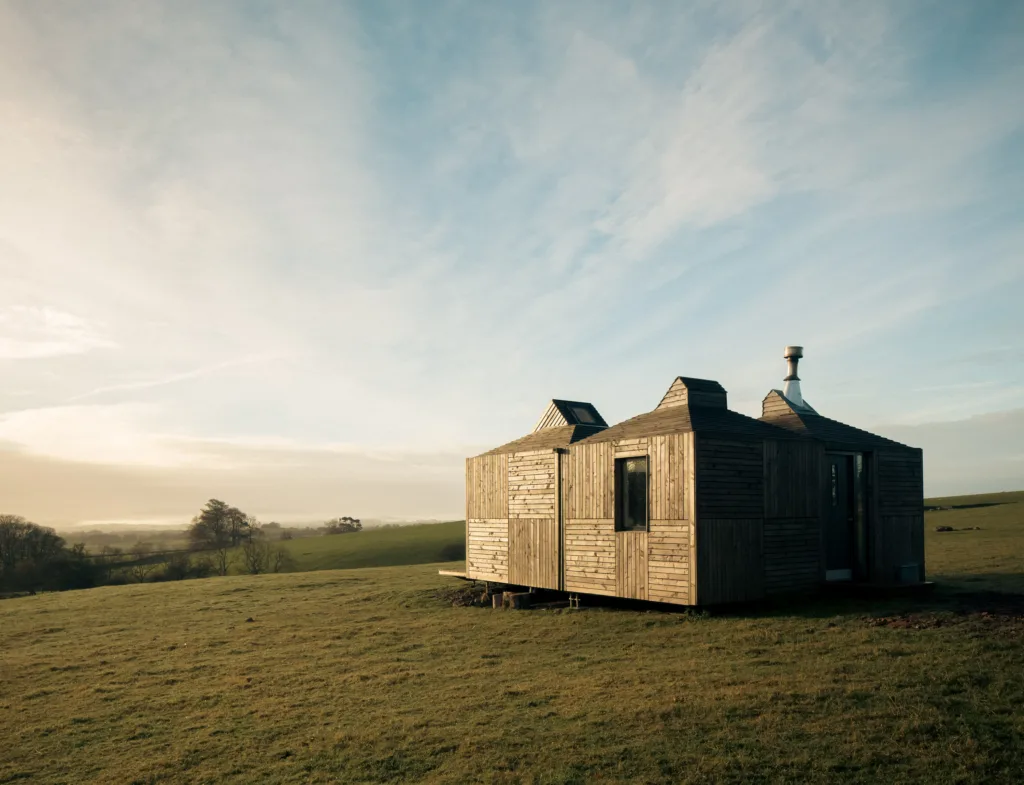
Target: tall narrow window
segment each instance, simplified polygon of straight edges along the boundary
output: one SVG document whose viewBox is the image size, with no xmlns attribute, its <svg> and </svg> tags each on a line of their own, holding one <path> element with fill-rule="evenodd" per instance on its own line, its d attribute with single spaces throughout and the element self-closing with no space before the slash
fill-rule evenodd
<svg viewBox="0 0 1024 785">
<path fill-rule="evenodd" d="M 638 457 L 617 459 L 615 463 L 616 475 L 615 489 L 616 499 L 616 530 L 624 531 L 635 530 L 647 530 L 648 524 L 648 458 Z"/>
</svg>

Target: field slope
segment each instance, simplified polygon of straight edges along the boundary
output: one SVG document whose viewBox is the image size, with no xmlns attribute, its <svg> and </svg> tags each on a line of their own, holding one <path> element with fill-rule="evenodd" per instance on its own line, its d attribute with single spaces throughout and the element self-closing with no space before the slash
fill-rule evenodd
<svg viewBox="0 0 1024 785">
<path fill-rule="evenodd" d="M 430 563 L 452 559 L 456 553 L 465 551 L 465 521 L 441 523 L 417 524 L 389 528 L 371 529 L 356 533 L 326 536 L 306 537 L 278 543 L 286 548 L 294 560 L 294 571 L 300 571 L 387 566 Z"/>
<path fill-rule="evenodd" d="M 111 587 L 0 602 L 0 759 L 0 782 L 597 782 L 1012 782 L 1024 769 L 1024 604 L 1020 595 L 989 592 L 1018 586 L 1024 551 L 1024 502 L 929 513 L 928 558 L 945 585 L 928 600 L 833 600 L 704 616 L 647 606 L 517 612 L 453 606 L 445 594 L 462 584 L 436 575 L 437 564 Z M 935 533 L 948 521 L 982 530 Z"/>
</svg>

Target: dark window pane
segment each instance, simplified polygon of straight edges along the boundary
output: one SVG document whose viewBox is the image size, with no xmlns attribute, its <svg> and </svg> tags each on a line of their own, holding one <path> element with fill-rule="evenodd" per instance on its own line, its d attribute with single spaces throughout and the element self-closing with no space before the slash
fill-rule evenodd
<svg viewBox="0 0 1024 785">
<path fill-rule="evenodd" d="M 581 407 L 571 407 L 571 410 L 579 423 L 586 424 L 594 424 L 596 421 L 589 409 Z"/>
<path fill-rule="evenodd" d="M 647 526 L 648 468 L 647 457 L 618 459 L 617 464 L 616 490 L 618 497 L 616 501 L 616 523 L 618 529 L 633 530 L 645 530 Z"/>
</svg>

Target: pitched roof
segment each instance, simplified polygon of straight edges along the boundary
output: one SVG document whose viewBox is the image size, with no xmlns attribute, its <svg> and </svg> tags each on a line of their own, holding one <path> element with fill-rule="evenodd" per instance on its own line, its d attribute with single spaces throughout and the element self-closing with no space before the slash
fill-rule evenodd
<svg viewBox="0 0 1024 785">
<path fill-rule="evenodd" d="M 682 382 L 690 392 L 702 392 L 725 393 L 726 391 L 719 382 L 714 380 L 700 379 L 692 377 L 679 376 L 676 380 Z"/>
<path fill-rule="evenodd" d="M 715 406 L 721 408 L 727 408 L 727 395 L 725 389 L 716 381 L 679 376 L 675 379 L 658 404 L 656 409 L 661 409 L 684 405 Z"/>
<path fill-rule="evenodd" d="M 690 432 L 746 438 L 799 439 L 803 436 L 754 418 L 721 407 L 690 405 L 684 404 L 655 410 L 631 418 L 587 437 L 586 442 L 599 442 L 640 437 Z"/>
<path fill-rule="evenodd" d="M 762 403 L 763 411 L 761 421 L 771 423 L 795 433 L 800 433 L 825 442 L 826 446 L 858 448 L 871 447 L 885 447 L 907 449 L 915 449 L 895 441 L 823 416 L 808 407 L 797 407 L 779 390 L 771 390 Z"/>
<path fill-rule="evenodd" d="M 486 452 L 485 455 L 519 452 L 566 447 L 570 444 L 579 441 L 603 430 L 606 426 L 584 425 L 569 425 L 557 427 L 550 427 L 539 430 Z"/>
</svg>

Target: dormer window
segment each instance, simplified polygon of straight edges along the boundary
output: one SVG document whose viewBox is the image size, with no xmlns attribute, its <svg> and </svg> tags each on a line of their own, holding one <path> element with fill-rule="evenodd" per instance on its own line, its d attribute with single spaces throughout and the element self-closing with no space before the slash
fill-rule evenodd
<svg viewBox="0 0 1024 785">
<path fill-rule="evenodd" d="M 597 421 L 589 409 L 584 407 L 576 406 L 572 406 L 570 409 L 572 413 L 576 418 L 578 423 L 585 424 L 595 424 Z"/>
</svg>

